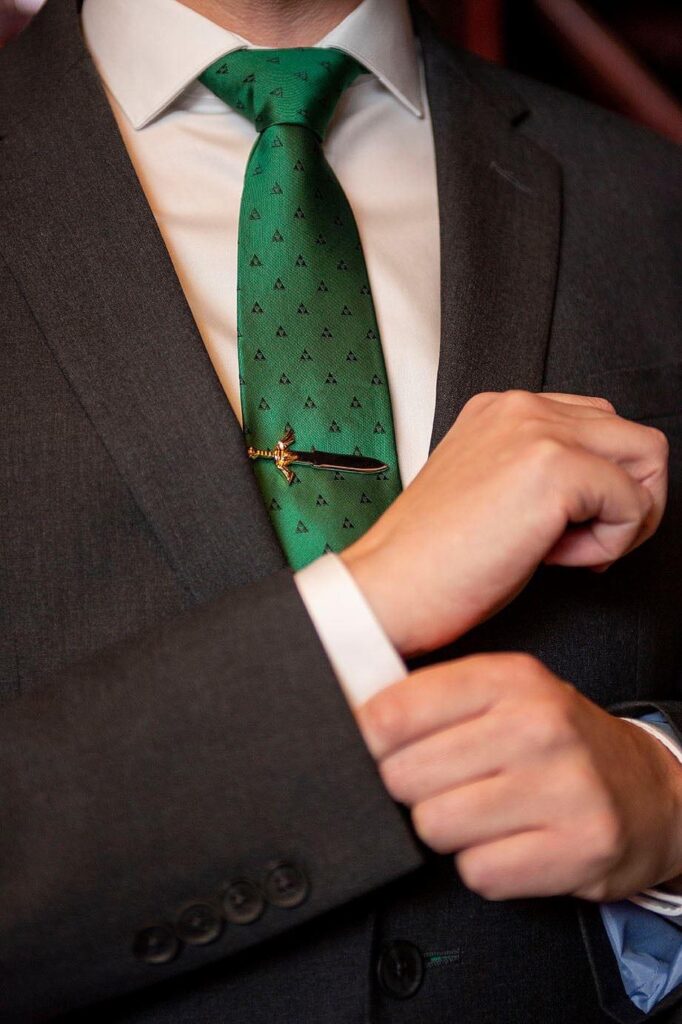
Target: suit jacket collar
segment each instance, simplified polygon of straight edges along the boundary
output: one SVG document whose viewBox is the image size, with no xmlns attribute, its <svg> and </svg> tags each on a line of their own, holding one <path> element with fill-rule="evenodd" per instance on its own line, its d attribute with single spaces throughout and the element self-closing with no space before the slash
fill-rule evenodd
<svg viewBox="0 0 682 1024">
<path fill-rule="evenodd" d="M 246 457 L 241 430 L 220 387 L 80 35 L 77 0 L 50 0 L 32 25 L 0 60 L 0 148 L 0 237 L 10 241 L 3 252 L 52 351 L 175 568 L 190 601 L 208 599 L 225 587 L 269 574 L 285 564 Z M 554 161 L 516 129 L 524 107 L 501 81 L 441 43 L 426 20 L 419 20 L 436 145 L 442 241 L 442 339 L 432 444 L 438 443 L 469 396 L 479 391 L 512 387 L 540 388 L 553 299 L 559 228 L 559 173 Z"/>
</svg>

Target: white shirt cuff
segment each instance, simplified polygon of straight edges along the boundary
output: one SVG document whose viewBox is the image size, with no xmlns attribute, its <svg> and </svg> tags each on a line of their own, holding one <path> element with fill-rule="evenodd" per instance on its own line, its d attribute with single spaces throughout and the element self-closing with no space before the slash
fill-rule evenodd
<svg viewBox="0 0 682 1024">
<path fill-rule="evenodd" d="M 351 707 L 356 707 L 387 686 L 407 676 L 406 666 L 386 635 L 361 591 L 341 559 L 333 554 L 326 554 L 295 574 L 294 579 L 301 597 L 335 673 Z"/>
<path fill-rule="evenodd" d="M 661 889 L 653 888 L 645 890 L 630 898 L 630 901 L 646 909 L 666 917 L 682 917 L 682 895 L 671 893 Z M 682 749 L 678 741 L 669 735 L 662 729 L 651 723 L 636 719 L 628 718 L 626 720 L 647 732 L 662 743 L 682 765 Z"/>
</svg>

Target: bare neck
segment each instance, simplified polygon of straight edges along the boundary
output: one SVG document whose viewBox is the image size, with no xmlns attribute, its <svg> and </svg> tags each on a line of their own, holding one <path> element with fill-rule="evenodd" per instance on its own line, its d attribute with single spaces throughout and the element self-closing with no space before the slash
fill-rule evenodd
<svg viewBox="0 0 682 1024">
<path fill-rule="evenodd" d="M 321 39 L 359 5 L 360 0 L 180 0 L 184 4 L 208 19 L 258 45 L 264 46 L 291 47 L 312 45 Z"/>
</svg>

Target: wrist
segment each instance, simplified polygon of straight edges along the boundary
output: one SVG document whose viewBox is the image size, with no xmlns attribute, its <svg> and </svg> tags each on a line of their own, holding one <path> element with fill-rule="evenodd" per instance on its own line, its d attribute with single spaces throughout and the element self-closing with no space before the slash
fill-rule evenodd
<svg viewBox="0 0 682 1024">
<path fill-rule="evenodd" d="M 394 559 L 387 558 L 382 545 L 368 534 L 342 552 L 339 556 L 365 598 L 389 640 L 403 658 L 415 653 L 418 647 L 410 632 L 410 623 L 404 609 L 405 599 L 405 588 L 395 585 L 395 577 L 401 578 Z"/>
<path fill-rule="evenodd" d="M 658 753 L 665 776 L 669 807 L 669 853 L 668 862 L 663 879 L 656 885 L 673 893 L 682 893 L 682 765 L 675 755 L 656 740 Z"/>
</svg>

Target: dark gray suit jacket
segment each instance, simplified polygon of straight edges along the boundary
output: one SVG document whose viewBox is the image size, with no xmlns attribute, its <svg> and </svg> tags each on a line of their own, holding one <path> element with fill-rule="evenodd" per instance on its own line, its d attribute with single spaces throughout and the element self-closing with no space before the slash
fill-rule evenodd
<svg viewBox="0 0 682 1024">
<path fill-rule="evenodd" d="M 257 491 L 237 423 L 219 385 L 81 39 L 77 0 L 50 0 L 30 29 L 0 55 L 0 475 L 3 502 L 0 618 L 0 1020 L 31 1021 L 63 1015 L 85 1022 L 436 1022 L 592 1024 L 641 1019 L 624 992 L 595 909 L 562 899 L 487 903 L 461 886 L 451 862 L 421 849 L 403 812 L 388 799 L 297 593 Z M 670 510 L 656 538 L 605 575 L 543 569 L 509 609 L 433 660 L 472 650 L 529 650 L 601 704 L 654 700 L 679 724 L 682 647 L 682 346 L 679 333 L 679 156 L 672 146 L 603 111 L 449 49 L 420 23 L 437 152 L 442 243 L 442 339 L 433 445 L 443 436 L 469 395 L 486 389 L 550 389 L 604 395 L 626 416 L 663 427 L 671 442 Z M 673 1020 L 678 992 L 659 1013 Z M 180 917 L 185 907 L 199 903 L 209 909 Z"/>
</svg>

